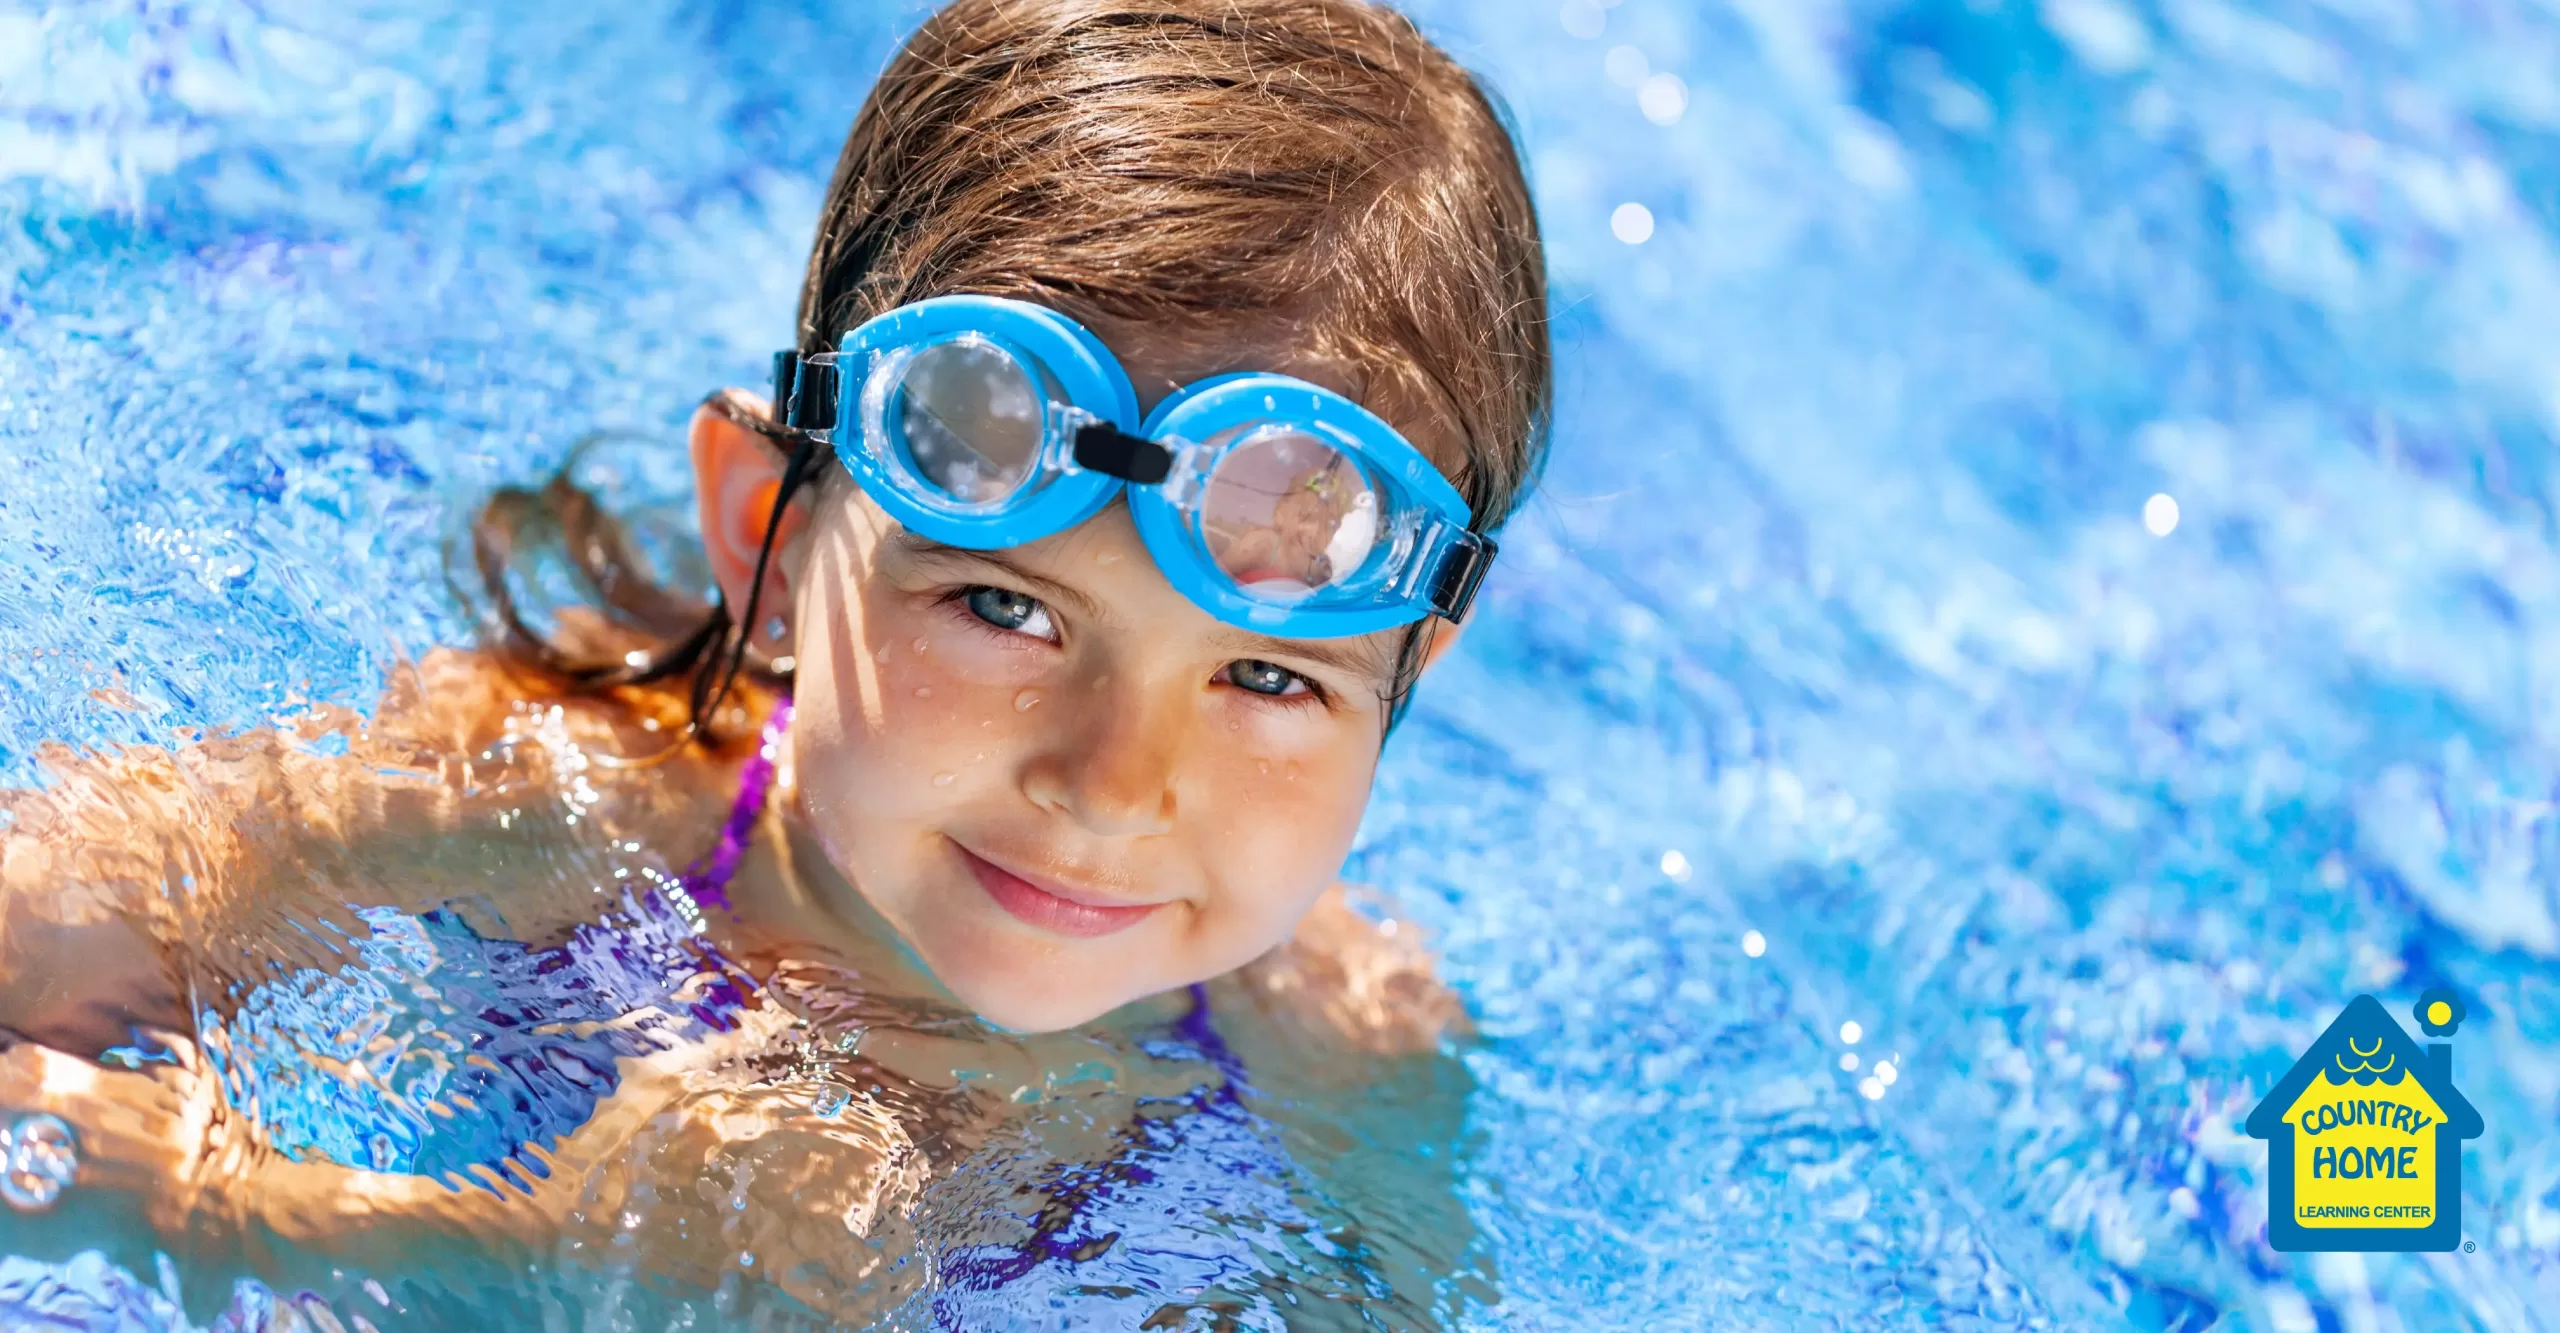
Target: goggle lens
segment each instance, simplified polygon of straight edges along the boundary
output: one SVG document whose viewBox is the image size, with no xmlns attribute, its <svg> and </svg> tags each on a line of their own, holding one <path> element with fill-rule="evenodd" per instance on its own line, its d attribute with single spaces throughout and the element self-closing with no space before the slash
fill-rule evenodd
<svg viewBox="0 0 2560 1333">
<path fill-rule="evenodd" d="M 1042 400 L 1031 371 L 1010 352 L 986 340 L 965 337 L 927 347 L 908 360 L 900 372 L 892 413 L 918 478 L 963 504 L 987 504 L 1007 499 L 1032 475 L 1043 436 Z"/>
<path fill-rule="evenodd" d="M 1262 424 L 1231 433 L 1200 494 L 1200 530 L 1212 560 L 1249 596 L 1278 604 L 1295 603 L 1358 575 L 1381 534 L 1381 499 L 1355 461 L 1318 437 L 1291 427 Z"/>
<path fill-rule="evenodd" d="M 956 294 L 902 305 L 847 331 L 835 352 L 776 355 L 776 405 L 786 423 L 827 446 L 882 513 L 925 539 L 967 550 L 1007 550 L 1066 531 L 1119 503 L 1173 588 L 1215 618 L 1255 631 L 1319 640 L 1408 626 L 1425 615 L 1462 619 L 1498 547 L 1474 526 L 1466 499 L 1388 422 L 1335 391 L 1284 375 L 1249 371 L 1197 379 L 1144 411 L 1125 369 L 1102 341 L 1063 314 L 1029 302 Z"/>
</svg>

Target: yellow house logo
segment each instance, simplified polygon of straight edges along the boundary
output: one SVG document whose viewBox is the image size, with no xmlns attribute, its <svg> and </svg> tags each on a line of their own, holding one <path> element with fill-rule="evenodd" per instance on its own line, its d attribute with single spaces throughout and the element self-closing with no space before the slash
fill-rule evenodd
<svg viewBox="0 0 2560 1333">
<path fill-rule="evenodd" d="M 2460 1245 L 2461 1142 L 2482 1134 L 2481 1117 L 2452 1085 L 2450 1043 L 2436 1040 L 2422 1050 L 2376 999 L 2369 995 L 2355 998 L 2256 1108 L 2245 1123 L 2248 1134 L 2269 1142 L 2269 1244 L 2279 1251 L 2452 1251 Z M 2427 1036 L 2450 1039 L 2466 1011 L 2450 990 L 2436 989 L 2422 995 L 2413 1012 Z"/>
</svg>

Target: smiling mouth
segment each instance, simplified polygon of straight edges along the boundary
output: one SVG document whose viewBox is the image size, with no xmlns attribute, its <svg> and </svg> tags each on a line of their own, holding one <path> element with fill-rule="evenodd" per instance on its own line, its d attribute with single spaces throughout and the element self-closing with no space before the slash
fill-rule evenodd
<svg viewBox="0 0 2560 1333">
<path fill-rule="evenodd" d="M 1002 908 L 1025 923 L 1053 933 L 1078 938 L 1097 938 L 1128 929 L 1167 904 L 1160 903 L 1124 905 L 1100 901 L 1086 892 L 1045 881 L 1035 881 L 988 860 L 955 841 L 951 844 L 958 850 L 981 888 Z"/>
</svg>

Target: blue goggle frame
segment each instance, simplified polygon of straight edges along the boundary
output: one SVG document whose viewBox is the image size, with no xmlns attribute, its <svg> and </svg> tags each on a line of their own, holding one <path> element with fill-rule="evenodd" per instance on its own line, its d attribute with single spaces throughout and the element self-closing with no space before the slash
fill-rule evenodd
<svg viewBox="0 0 2560 1333">
<path fill-rule="evenodd" d="M 1422 453 L 1376 415 L 1339 394 L 1288 376 L 1251 372 L 1218 376 L 1186 386 L 1141 419 L 1128 374 L 1100 340 L 1068 317 L 1034 303 L 984 296 L 948 296 L 899 307 L 860 325 L 832 355 L 777 354 L 775 410 L 784 422 L 829 445 L 875 503 L 909 530 L 946 545 L 974 549 L 1008 549 L 1075 527 L 1125 495 L 1140 536 L 1163 574 L 1186 597 L 1225 623 L 1287 638 L 1345 637 L 1408 624 L 1430 615 L 1461 621 L 1499 547 L 1473 528 L 1464 500 Z M 1352 464 L 1373 500 L 1375 529 L 1357 565 L 1291 601 L 1255 595 L 1220 566 L 1209 545 L 1203 499 L 1224 461 L 1267 429 L 1303 436 Z M 955 341 L 1004 353 L 1023 369 L 1038 397 L 1038 442 L 1021 478 L 1004 493 L 983 501 L 962 500 L 930 480 L 906 438 L 900 396 L 919 355 Z"/>
</svg>

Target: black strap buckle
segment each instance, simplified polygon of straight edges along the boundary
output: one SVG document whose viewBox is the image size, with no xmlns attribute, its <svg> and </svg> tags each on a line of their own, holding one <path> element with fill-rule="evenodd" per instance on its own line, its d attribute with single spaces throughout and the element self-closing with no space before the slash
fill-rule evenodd
<svg viewBox="0 0 2560 1333">
<path fill-rule="evenodd" d="M 1431 596 L 1431 611 L 1453 624 L 1461 623 L 1498 553 L 1498 543 L 1489 536 L 1469 531 L 1462 534 L 1443 558 L 1434 580 Z"/>
<path fill-rule="evenodd" d="M 807 432 L 835 427 L 838 374 L 833 364 L 808 362 L 796 350 L 775 353 L 773 409 L 778 423 Z"/>
<path fill-rule="evenodd" d="M 1080 467 L 1136 484 L 1153 485 L 1162 483 L 1169 476 L 1174 455 L 1154 440 L 1124 432 L 1107 422 L 1093 421 L 1079 427 L 1074 437 L 1074 459 Z"/>
</svg>

